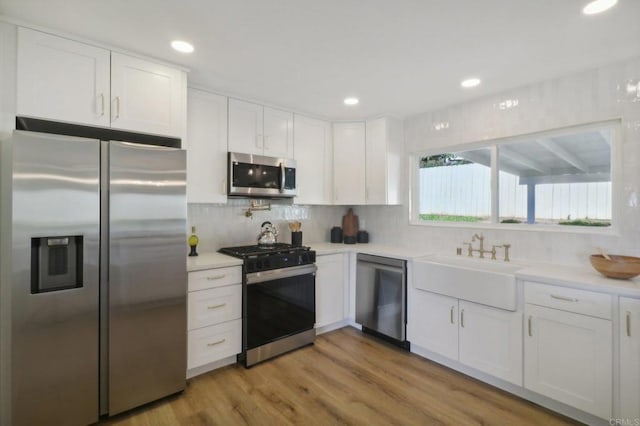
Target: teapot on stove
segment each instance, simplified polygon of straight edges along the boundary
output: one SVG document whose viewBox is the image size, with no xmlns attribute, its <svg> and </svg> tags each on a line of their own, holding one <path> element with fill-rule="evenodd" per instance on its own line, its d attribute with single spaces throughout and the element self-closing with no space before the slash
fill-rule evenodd
<svg viewBox="0 0 640 426">
<path fill-rule="evenodd" d="M 262 230 L 258 237 L 258 245 L 275 245 L 277 241 L 277 237 L 278 233 L 277 228 L 273 226 L 271 222 L 266 221 L 261 224 Z"/>
</svg>

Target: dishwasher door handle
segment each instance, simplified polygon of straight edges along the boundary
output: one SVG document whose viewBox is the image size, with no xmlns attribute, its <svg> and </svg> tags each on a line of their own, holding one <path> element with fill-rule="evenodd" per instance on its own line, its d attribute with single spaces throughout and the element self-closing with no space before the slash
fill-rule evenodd
<svg viewBox="0 0 640 426">
<path fill-rule="evenodd" d="M 395 267 L 377 263 L 366 261 L 358 260 L 357 262 L 358 266 L 362 266 L 372 268 L 372 269 L 383 270 L 390 272 L 398 273 L 400 274 L 404 273 L 404 269 L 400 267 Z"/>
</svg>

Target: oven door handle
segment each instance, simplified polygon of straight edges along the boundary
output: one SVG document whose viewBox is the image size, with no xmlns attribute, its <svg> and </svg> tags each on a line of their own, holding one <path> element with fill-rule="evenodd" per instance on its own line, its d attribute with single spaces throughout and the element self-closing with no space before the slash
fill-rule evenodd
<svg viewBox="0 0 640 426">
<path fill-rule="evenodd" d="M 285 278 L 310 274 L 315 274 L 317 268 L 315 264 L 308 264 L 310 265 L 305 265 L 289 267 L 246 274 L 246 281 L 247 285 L 255 284 Z"/>
</svg>

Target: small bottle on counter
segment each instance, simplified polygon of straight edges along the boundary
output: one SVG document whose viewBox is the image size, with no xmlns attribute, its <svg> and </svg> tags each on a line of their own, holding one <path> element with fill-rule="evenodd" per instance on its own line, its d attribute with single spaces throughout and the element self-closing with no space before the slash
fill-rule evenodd
<svg viewBox="0 0 640 426">
<path fill-rule="evenodd" d="M 189 252 L 188 256 L 198 256 L 198 254 L 196 250 L 196 248 L 199 242 L 199 239 L 196 234 L 196 227 L 192 225 L 191 230 L 191 234 L 188 239 L 188 244 L 190 248 L 190 252 Z"/>
</svg>

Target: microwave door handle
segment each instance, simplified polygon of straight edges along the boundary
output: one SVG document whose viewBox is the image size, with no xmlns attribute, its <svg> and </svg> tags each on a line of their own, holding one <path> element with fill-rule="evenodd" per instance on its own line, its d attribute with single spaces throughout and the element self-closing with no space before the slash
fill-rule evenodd
<svg viewBox="0 0 640 426">
<path fill-rule="evenodd" d="M 285 186 L 285 167 L 284 162 L 281 162 L 280 165 L 280 185 L 279 192 L 282 193 L 284 192 Z"/>
</svg>

